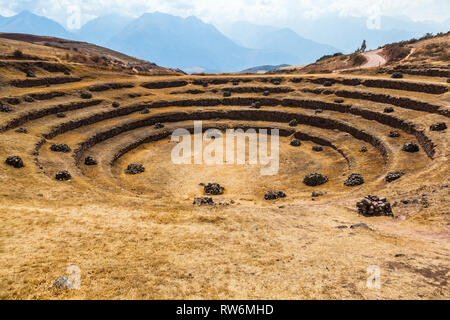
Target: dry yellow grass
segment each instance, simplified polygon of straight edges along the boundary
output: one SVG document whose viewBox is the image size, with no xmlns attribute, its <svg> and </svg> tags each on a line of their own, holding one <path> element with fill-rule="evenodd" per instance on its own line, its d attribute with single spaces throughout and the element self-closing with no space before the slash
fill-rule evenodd
<svg viewBox="0 0 450 320">
<path fill-rule="evenodd" d="M 430 132 L 429 125 L 449 119 L 439 114 L 394 106 L 395 116 L 413 123 L 436 144 L 434 159 L 430 159 L 423 150 L 413 155 L 400 151 L 403 143 L 417 140 L 412 134 L 399 130 L 402 136 L 394 141 L 386 136 L 392 127 L 357 115 L 330 110 L 315 115 L 314 109 L 264 104 L 259 111 L 245 106 L 224 105 L 151 108 L 149 114 L 132 113 L 98 121 L 57 135 L 42 145 L 37 156 L 33 154 L 38 143 L 55 125 L 113 110 L 111 103 L 116 100 L 123 107 L 134 104 L 185 99 L 222 99 L 222 89 L 226 87 L 277 87 L 269 82 L 259 82 L 260 75 L 151 77 L 94 69 L 88 65 L 63 62 L 72 69 L 71 75 L 84 78 L 80 82 L 21 89 L 8 84 L 11 79 L 26 79 L 25 75 L 10 67 L 0 68 L 2 99 L 52 91 L 65 91 L 65 96 L 37 102 L 13 105 L 14 113 L 0 113 L 0 126 L 21 114 L 48 107 L 80 100 L 78 94 L 94 84 L 111 83 L 134 83 L 136 87 L 92 93 L 95 99 L 104 100 L 99 105 L 65 112 L 67 118 L 57 118 L 54 113 L 19 125 L 28 129 L 28 134 L 21 134 L 12 129 L 0 133 L 0 299 L 399 299 L 450 299 L 448 278 L 450 265 L 448 131 Z M 120 148 L 155 131 L 154 127 L 146 126 L 121 133 L 93 146 L 82 155 L 93 155 L 99 162 L 99 166 L 91 167 L 76 164 L 72 155 L 50 152 L 50 143 L 67 143 L 74 151 L 79 143 L 104 130 L 149 117 L 176 112 L 189 113 L 195 111 L 247 110 L 251 112 L 277 111 L 299 116 L 317 116 L 347 124 L 377 137 L 387 148 L 387 162 L 374 146 L 341 131 L 301 124 L 293 129 L 329 140 L 346 154 L 352 166 L 335 150 L 329 147 L 318 153 L 311 150 L 313 142 L 304 140 L 298 149 L 287 144 L 292 137 L 280 137 L 280 171 L 278 176 L 259 176 L 259 167 L 230 165 L 174 165 L 170 160 L 171 143 L 166 139 L 142 144 L 121 157 L 111 166 L 110 161 Z M 283 81 L 279 86 L 293 88 L 290 93 L 271 93 L 268 98 L 334 102 L 338 90 L 389 94 L 429 103 L 448 111 L 449 93 L 439 95 L 381 88 L 350 87 L 340 82 L 327 89 L 307 80 L 325 78 L 351 79 L 354 75 L 316 74 L 312 75 L 262 76 L 269 80 L 281 77 Z M 355 201 L 368 194 L 386 195 L 391 203 L 398 202 L 394 209 L 395 217 L 365 217 L 357 214 Z M 231 205 L 193 206 L 193 197 L 204 195 L 200 182 L 218 182 L 225 186 L 225 194 L 214 197 Z M 249 119 L 232 120 L 224 118 L 206 120 L 204 125 L 238 127 L 242 125 L 265 126 L 292 129 L 284 122 Z M 69 265 L 79 266 L 81 273 L 80 290 L 57 290 L 51 286 L 56 278 L 65 274 Z M 51 55 L 44 46 L 1 39 L 0 53 L 9 53 L 13 47 L 22 46 L 25 53 L 44 56 Z M 345 97 L 345 103 L 357 109 L 382 113 L 387 104 Z M 187 80 L 188 86 L 147 90 L 139 85 L 145 81 Z M 307 187 L 302 182 L 303 175 L 318 170 L 330 177 L 328 183 L 318 187 Z M 379 266 L 381 273 L 381 289 L 371 289 L 366 286 L 368 266 Z M 252 81 L 234 86 L 230 83 L 202 87 L 193 80 L 229 78 Z M 344 187 L 343 182 L 350 173 L 355 171 L 364 175 L 366 183 L 358 187 Z M 442 78 L 407 76 L 405 82 L 447 85 Z M 130 162 L 143 163 L 147 170 L 136 176 L 125 175 L 124 170 Z M 288 197 L 274 201 L 262 200 L 267 189 L 284 190 Z M 25 163 L 25 168 L 15 169 L 5 164 L 4 159 L 10 155 L 19 155 Z M 385 173 L 404 168 L 408 174 L 389 184 L 384 181 Z M 55 181 L 54 174 L 61 169 L 68 169 L 74 178 L 70 181 Z M 192 121 L 166 122 L 164 130 L 192 126 Z M 232 97 L 264 98 L 261 93 L 233 93 Z M 387 79 L 388 75 L 367 74 L 356 76 L 360 79 Z M 52 73 L 36 69 L 37 78 L 54 77 Z M 334 90 L 330 95 L 312 93 L 317 88 Z M 196 95 L 184 92 L 190 88 L 205 91 Z M 371 229 L 348 227 L 365 222 Z M 324 196 L 311 198 L 312 191 L 325 192 Z M 298 77 L 303 78 L 299 84 L 288 81 Z M 358 152 L 364 144 L 369 152 Z M 409 199 L 410 203 L 402 204 L 401 199 Z"/>
</svg>

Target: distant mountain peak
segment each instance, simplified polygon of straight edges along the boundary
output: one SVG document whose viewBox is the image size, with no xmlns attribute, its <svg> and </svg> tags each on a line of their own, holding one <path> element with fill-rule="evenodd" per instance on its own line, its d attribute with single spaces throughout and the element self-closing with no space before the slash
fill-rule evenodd
<svg viewBox="0 0 450 320">
<path fill-rule="evenodd" d="M 21 33 L 33 34 L 43 36 L 52 36 L 64 38 L 71 38 L 71 34 L 62 26 L 56 22 L 46 17 L 35 14 L 28 10 L 24 10 L 19 13 L 13 16 L 2 19 L 2 23 L 0 26 L 0 32 Z"/>
</svg>

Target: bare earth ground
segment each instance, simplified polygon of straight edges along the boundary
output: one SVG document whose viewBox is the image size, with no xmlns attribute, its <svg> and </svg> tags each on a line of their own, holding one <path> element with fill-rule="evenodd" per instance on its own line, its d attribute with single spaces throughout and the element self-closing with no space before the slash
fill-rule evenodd
<svg viewBox="0 0 450 320">
<path fill-rule="evenodd" d="M 413 134 L 349 112 L 327 109 L 317 115 L 310 101 L 305 108 L 281 105 L 263 105 L 260 109 L 222 103 L 208 107 L 196 102 L 192 106 L 151 107 L 149 115 L 138 111 L 98 120 L 47 139 L 38 149 L 42 136 L 58 125 L 100 113 L 120 110 L 134 104 L 150 104 L 158 101 L 222 99 L 223 88 L 291 88 L 291 93 L 271 93 L 267 98 L 333 102 L 339 89 L 399 96 L 439 106 L 440 111 L 449 111 L 449 93 L 436 94 L 338 83 L 328 88 L 310 81 L 319 79 L 390 79 L 387 74 L 357 76 L 340 74 L 283 75 L 281 85 L 258 81 L 261 76 L 239 76 L 244 81 L 235 86 L 230 83 L 210 84 L 205 88 L 194 80 L 236 78 L 225 76 L 138 76 L 108 70 L 95 70 L 82 64 L 70 63 L 71 76 L 83 77 L 83 81 L 22 89 L 11 85 L 10 80 L 27 79 L 24 74 L 9 66 L 0 68 L 0 101 L 9 105 L 5 99 L 21 97 L 10 113 L 0 113 L 0 127 L 26 113 L 80 100 L 79 91 L 88 91 L 89 85 L 132 82 L 136 86 L 129 88 L 92 92 L 93 99 L 102 99 L 101 104 L 65 112 L 66 118 L 58 118 L 53 112 L 20 125 L 28 130 L 27 134 L 15 132 L 16 127 L 0 132 L 0 299 L 450 299 L 449 271 L 450 262 L 448 131 L 429 131 L 430 125 L 443 120 L 448 126 L 448 116 L 423 110 L 394 106 L 394 116 L 414 124 L 435 143 L 435 155 L 431 159 L 420 144 L 420 151 L 412 154 L 401 151 L 402 144 L 412 141 L 419 143 Z M 124 123 L 174 113 L 245 111 L 250 114 L 236 121 L 222 116 L 204 121 L 208 126 L 266 126 L 288 130 L 296 130 L 331 141 L 343 154 L 329 146 L 324 146 L 324 152 L 311 151 L 317 143 L 303 139 L 300 148 L 288 145 L 292 135 L 280 137 L 280 168 L 277 176 L 260 176 L 259 166 L 226 165 L 176 165 L 169 160 L 174 143 L 166 137 L 153 142 L 142 143 L 112 162 L 112 159 L 122 147 L 154 133 L 169 131 L 180 127 L 192 127 L 192 120 L 165 122 L 160 132 L 150 124 L 113 135 L 115 136 L 93 145 L 83 153 L 80 164 L 75 161 L 73 152 L 81 142 L 109 128 L 118 128 Z M 295 115 L 334 119 L 377 137 L 387 151 L 385 160 L 377 147 L 342 130 L 317 127 L 304 122 L 293 128 L 286 123 Z M 393 205 L 394 217 L 365 217 L 357 213 L 355 202 L 369 193 L 387 197 Z M 194 196 L 204 196 L 200 183 L 218 182 L 226 188 L 223 195 L 214 196 L 217 206 L 195 206 L 192 203 Z M 59 290 L 51 286 L 57 277 L 70 274 L 66 273 L 69 266 L 79 267 L 81 287 L 75 290 Z M 383 114 L 383 109 L 390 104 L 350 98 L 344 99 L 351 107 Z M 400 81 L 449 87 L 443 77 L 406 76 Z M 303 175 L 318 171 L 328 176 L 329 182 L 319 187 L 309 187 L 302 183 Z M 188 85 L 147 90 L 139 84 L 150 81 L 186 80 Z M 28 103 L 22 97 L 33 93 L 64 91 L 66 96 Z M 365 184 L 355 187 L 344 187 L 343 182 L 352 171 L 364 174 Z M 369 266 L 380 268 L 380 289 L 367 287 Z M 288 114 L 286 121 L 278 121 L 274 116 L 264 120 L 252 118 L 257 112 L 279 111 Z M 25 163 L 25 168 L 16 169 L 3 163 L 7 156 L 19 154 Z M 143 174 L 132 176 L 123 173 L 129 163 L 142 163 L 147 168 Z M 288 197 L 273 201 L 263 200 L 264 194 L 269 189 L 285 191 Z M 51 143 L 67 143 L 73 150 L 67 154 L 50 152 Z M 403 169 L 406 173 L 401 179 L 388 184 L 384 179 L 387 172 Z M 66 168 L 73 175 L 70 181 L 55 181 L 55 173 Z M 232 93 L 232 97 L 263 99 L 262 93 Z M 84 156 L 91 155 L 99 161 L 97 166 L 84 166 Z M 40 69 L 35 70 L 37 78 L 61 76 Z M 386 137 L 391 129 L 402 133 L 398 140 Z M 317 89 L 335 90 L 328 94 L 318 94 L 311 91 Z M 313 191 L 325 194 L 316 198 L 310 197 Z M 119 110 L 110 105 L 114 101 L 120 102 Z M 291 81 L 295 76 L 303 79 L 299 84 Z M 9 49 L 15 44 L 11 40 L 5 42 Z M 190 94 L 186 90 L 200 90 L 202 93 Z M 366 153 L 359 152 L 363 145 L 369 150 Z"/>
</svg>

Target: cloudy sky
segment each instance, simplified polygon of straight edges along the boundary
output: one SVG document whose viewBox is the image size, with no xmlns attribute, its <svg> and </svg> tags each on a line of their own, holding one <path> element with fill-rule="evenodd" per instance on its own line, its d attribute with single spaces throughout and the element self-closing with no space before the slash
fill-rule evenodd
<svg viewBox="0 0 450 320">
<path fill-rule="evenodd" d="M 206 22 L 220 26 L 236 21 L 243 20 L 259 24 L 268 24 L 283 27 L 286 21 L 293 21 L 297 19 L 313 19 L 330 14 L 338 14 L 342 16 L 371 17 L 379 15 L 392 16 L 405 16 L 415 21 L 429 20 L 439 22 L 450 18 L 450 0 L 321 0 L 0 0 L 0 14 L 4 16 L 10 16 L 25 9 L 37 14 L 46 16 L 59 22 L 70 29 L 78 24 L 82 24 L 95 17 L 109 13 L 120 13 L 137 17 L 146 12 L 158 11 L 186 17 L 190 15 L 194 15 Z M 74 21 L 73 16 L 81 17 Z"/>
</svg>

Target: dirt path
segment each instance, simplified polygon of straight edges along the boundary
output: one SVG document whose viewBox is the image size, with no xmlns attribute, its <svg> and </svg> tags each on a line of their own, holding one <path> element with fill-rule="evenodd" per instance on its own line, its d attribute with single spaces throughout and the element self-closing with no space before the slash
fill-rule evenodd
<svg viewBox="0 0 450 320">
<path fill-rule="evenodd" d="M 348 68 L 336 70 L 333 71 L 333 73 L 344 71 L 353 70 L 363 69 L 377 67 L 381 66 L 387 63 L 387 60 L 381 55 L 382 49 L 379 49 L 375 50 L 369 51 L 362 53 L 365 57 L 367 60 L 365 63 L 357 67 Z"/>
<path fill-rule="evenodd" d="M 359 68 L 367 68 L 378 67 L 383 65 L 387 62 L 385 58 L 381 55 L 382 49 L 377 49 L 379 50 L 375 50 L 362 53 L 366 57 L 367 61 L 367 62 L 360 66 Z"/>
</svg>

